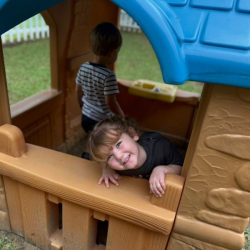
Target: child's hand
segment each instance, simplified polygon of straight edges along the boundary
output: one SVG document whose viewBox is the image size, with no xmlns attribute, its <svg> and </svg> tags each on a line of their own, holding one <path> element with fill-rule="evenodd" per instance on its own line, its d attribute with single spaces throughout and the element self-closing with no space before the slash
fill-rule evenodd
<svg viewBox="0 0 250 250">
<path fill-rule="evenodd" d="M 104 181 L 107 188 L 109 188 L 109 181 L 110 181 L 117 186 L 119 185 L 117 181 L 115 180 L 118 180 L 122 178 L 116 171 L 111 168 L 105 163 L 100 163 L 102 167 L 103 171 L 102 173 L 102 177 L 100 179 L 98 183 L 99 185 Z"/>
<path fill-rule="evenodd" d="M 166 189 L 165 182 L 165 174 L 170 173 L 178 175 L 182 174 L 181 173 L 182 167 L 178 165 L 171 164 L 165 166 L 163 165 L 155 167 L 151 174 L 149 181 L 150 185 L 150 193 L 152 193 L 157 197 L 161 197 L 164 193 L 165 187 Z"/>
<path fill-rule="evenodd" d="M 166 170 L 165 166 L 159 166 L 155 168 L 153 170 L 149 180 L 150 189 L 150 193 L 152 193 L 157 197 L 161 197 L 164 193 L 165 187 L 166 189 L 165 182 L 165 178 Z"/>
</svg>

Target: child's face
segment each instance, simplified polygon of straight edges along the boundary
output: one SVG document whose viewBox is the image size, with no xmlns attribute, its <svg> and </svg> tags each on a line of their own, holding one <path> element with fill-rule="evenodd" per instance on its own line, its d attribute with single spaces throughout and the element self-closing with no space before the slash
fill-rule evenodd
<svg viewBox="0 0 250 250">
<path fill-rule="evenodd" d="M 102 149 L 107 151 L 103 153 L 108 153 L 109 156 L 107 160 L 108 165 L 113 169 L 123 171 L 121 170 L 134 169 L 139 168 L 145 162 L 146 158 L 146 153 L 142 146 L 141 146 L 136 142 L 139 138 L 137 134 L 132 136 L 132 137 L 126 133 L 122 133 L 122 134 L 119 140 L 113 145 L 112 144 L 113 149 L 111 151 L 107 152 L 108 149 L 106 147 Z"/>
</svg>

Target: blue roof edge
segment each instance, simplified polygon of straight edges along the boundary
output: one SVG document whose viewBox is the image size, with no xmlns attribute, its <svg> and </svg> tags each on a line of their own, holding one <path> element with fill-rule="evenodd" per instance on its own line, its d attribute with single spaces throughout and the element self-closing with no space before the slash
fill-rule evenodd
<svg viewBox="0 0 250 250">
<path fill-rule="evenodd" d="M 52 0 L 48 1 L 40 0 L 3 0 L 1 1 L 0 2 L 0 35 L 1 35 L 17 25 L 22 22 L 37 14 L 54 6 L 67 0 Z"/>
</svg>

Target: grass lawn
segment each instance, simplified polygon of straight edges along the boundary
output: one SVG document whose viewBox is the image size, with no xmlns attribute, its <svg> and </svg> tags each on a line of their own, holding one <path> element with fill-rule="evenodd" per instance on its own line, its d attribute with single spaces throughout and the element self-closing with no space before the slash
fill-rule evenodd
<svg viewBox="0 0 250 250">
<path fill-rule="evenodd" d="M 3 48 L 8 90 L 9 92 L 9 98 L 10 104 L 13 104 L 28 97 L 46 89 L 50 88 L 51 84 L 50 77 L 50 67 L 49 44 L 49 39 L 39 40 L 35 42 L 25 43 L 18 45 L 10 47 L 5 47 Z"/>
<path fill-rule="evenodd" d="M 250 250 L 250 222 L 244 233 L 245 235 L 245 244 L 243 249 L 241 250 Z"/>
<path fill-rule="evenodd" d="M 9 237 L 1 232 L 0 233 L 1 237 L 0 238 L 0 249 L 3 250 L 18 250 L 18 249 L 15 243 L 13 243 L 13 237 Z"/>
<path fill-rule="evenodd" d="M 13 104 L 41 91 L 50 88 L 50 69 L 49 46 L 49 39 L 44 39 L 33 42 L 20 44 L 15 46 L 3 48 L 9 94 L 10 104 Z M 161 71 L 157 58 L 152 47 L 147 38 L 144 34 L 132 33 L 123 33 L 123 44 L 118 56 L 117 67 L 117 77 L 130 80 L 145 79 L 159 82 L 163 82 Z M 202 85 L 194 82 L 188 82 L 183 85 L 177 87 L 181 89 L 193 92 L 201 93 L 202 89 Z"/>
</svg>

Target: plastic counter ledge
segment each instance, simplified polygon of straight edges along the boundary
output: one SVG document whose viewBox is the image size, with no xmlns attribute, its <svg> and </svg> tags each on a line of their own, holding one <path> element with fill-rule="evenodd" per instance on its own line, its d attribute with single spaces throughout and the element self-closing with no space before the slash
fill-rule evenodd
<svg viewBox="0 0 250 250">
<path fill-rule="evenodd" d="M 0 152 L 0 174 L 4 175 L 30 186 L 44 191 L 57 196 L 63 199 L 121 219 L 154 231 L 169 235 L 171 229 L 175 218 L 175 212 L 164 209 L 154 205 L 150 202 L 151 196 L 149 193 L 149 185 L 147 180 L 128 177 L 123 177 L 119 182 L 119 188 L 113 185 L 108 189 L 103 185 L 98 185 L 98 181 L 101 175 L 101 169 L 97 163 L 91 162 L 83 159 L 33 145 L 27 144 L 27 153 L 18 158 L 13 157 Z"/>
</svg>

